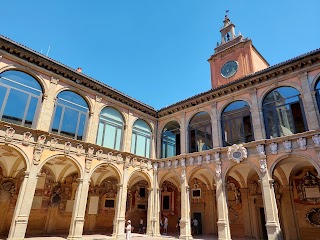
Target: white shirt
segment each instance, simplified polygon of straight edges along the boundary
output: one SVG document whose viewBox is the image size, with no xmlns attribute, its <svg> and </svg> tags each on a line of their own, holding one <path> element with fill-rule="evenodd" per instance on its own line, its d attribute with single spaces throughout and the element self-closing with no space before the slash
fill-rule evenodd
<svg viewBox="0 0 320 240">
<path fill-rule="evenodd" d="M 198 226 L 198 221 L 199 220 L 195 219 L 193 221 L 194 226 Z"/>
<path fill-rule="evenodd" d="M 143 219 L 140 219 L 140 224 L 143 225 Z"/>
</svg>

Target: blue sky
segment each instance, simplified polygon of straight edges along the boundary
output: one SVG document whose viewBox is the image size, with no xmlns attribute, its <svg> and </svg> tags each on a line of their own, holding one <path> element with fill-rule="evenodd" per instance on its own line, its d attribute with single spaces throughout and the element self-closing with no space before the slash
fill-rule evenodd
<svg viewBox="0 0 320 240">
<path fill-rule="evenodd" d="M 242 35 L 250 38 L 255 46 L 271 65 L 281 62 L 320 47 L 319 14 L 320 0 L 270 0 L 266 1 L 248 0 L 226 0 L 222 1 L 206 0 L 134 0 L 66 1 L 62 0 L 50 1 L 37 1 L 33 0 L 23 1 L 12 0 L 1 2 L 1 24 L 0 33 L 36 51 L 46 53 L 50 45 L 49 57 L 73 68 L 82 67 L 84 73 L 115 88 L 132 97 L 158 109 L 211 89 L 208 58 L 212 55 L 217 42 L 220 41 L 220 30 L 226 9 L 230 10 L 229 16 L 236 26 L 236 32 L 241 31 Z"/>
</svg>

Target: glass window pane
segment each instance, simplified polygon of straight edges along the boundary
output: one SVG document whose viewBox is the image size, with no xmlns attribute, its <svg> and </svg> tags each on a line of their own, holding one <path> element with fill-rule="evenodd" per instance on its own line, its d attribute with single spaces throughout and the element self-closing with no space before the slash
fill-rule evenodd
<svg viewBox="0 0 320 240">
<path fill-rule="evenodd" d="M 146 152 L 145 157 L 149 158 L 150 156 L 150 138 L 147 138 L 146 141 Z"/>
<path fill-rule="evenodd" d="M 145 148 L 146 144 L 146 137 L 139 135 L 137 135 L 136 151 L 136 155 L 143 156 L 145 156 L 146 146 Z"/>
<path fill-rule="evenodd" d="M 0 86 L 0 110 L 2 107 L 3 101 L 7 91 L 7 88 L 6 88 L 2 86 Z"/>
<path fill-rule="evenodd" d="M 78 140 L 82 140 L 83 138 L 84 130 L 86 126 L 85 127 L 86 121 L 86 116 L 85 114 L 81 114 L 80 116 L 80 120 L 78 128 L 77 137 Z"/>
<path fill-rule="evenodd" d="M 69 137 L 75 137 L 76 129 L 77 126 L 79 113 L 76 111 L 71 109 L 65 108 L 64 114 L 61 127 L 60 134 Z"/>
<path fill-rule="evenodd" d="M 116 150 L 120 150 L 121 148 L 122 131 L 122 128 L 117 128 L 117 133 L 115 147 Z"/>
<path fill-rule="evenodd" d="M 277 129 L 278 129 L 277 126 L 276 118 L 273 110 L 271 109 L 269 109 L 263 113 L 265 114 L 267 121 L 267 126 L 266 126 L 269 132 L 270 138 L 274 138 L 278 136 Z"/>
<path fill-rule="evenodd" d="M 104 139 L 103 146 L 114 149 L 115 137 L 116 131 L 116 127 L 106 124 L 105 129 L 105 134 Z"/>
<path fill-rule="evenodd" d="M 62 107 L 60 106 L 56 106 L 56 108 L 54 116 L 54 120 L 52 126 L 52 132 L 56 132 L 56 134 L 59 130 L 59 126 L 61 118 L 62 111 Z"/>
<path fill-rule="evenodd" d="M 98 132 L 97 136 L 97 140 L 96 142 L 97 144 L 102 146 L 103 135 L 104 129 L 104 124 L 103 122 L 99 122 Z"/>
<path fill-rule="evenodd" d="M 131 153 L 136 154 L 136 145 L 135 147 L 136 141 L 136 133 L 132 133 L 131 149 Z"/>
<path fill-rule="evenodd" d="M 2 118 L 2 120 L 13 123 L 17 124 L 21 124 L 23 119 L 26 108 L 26 106 L 28 98 L 28 94 L 24 93 L 21 92 L 14 89 L 11 89 L 4 112 Z"/>
<path fill-rule="evenodd" d="M 27 113 L 25 121 L 25 126 L 31 127 L 36 111 L 38 103 L 38 100 L 40 100 L 34 97 L 31 97 L 30 102 Z"/>
<path fill-rule="evenodd" d="M 71 91 L 64 91 L 58 94 L 58 98 L 60 99 L 67 100 L 62 103 L 65 104 L 69 106 L 69 104 L 72 104 L 72 107 L 74 107 L 82 111 L 84 111 L 89 108 L 85 100 L 78 94 Z M 80 106 L 75 106 L 78 105 Z M 78 107 L 81 106 L 83 107 Z"/>
<path fill-rule="evenodd" d="M 300 133 L 306 131 L 305 124 L 304 126 L 303 116 L 300 104 L 299 102 L 295 102 L 297 103 L 291 104 L 291 109 L 293 117 L 294 127 L 295 125 L 295 133 Z"/>
</svg>

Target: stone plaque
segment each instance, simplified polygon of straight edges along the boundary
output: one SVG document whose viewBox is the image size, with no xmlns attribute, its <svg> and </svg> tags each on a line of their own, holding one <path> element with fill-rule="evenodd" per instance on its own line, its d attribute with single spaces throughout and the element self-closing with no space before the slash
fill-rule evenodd
<svg viewBox="0 0 320 240">
<path fill-rule="evenodd" d="M 72 212 L 73 210 L 74 200 L 67 200 L 65 212 Z"/>
<path fill-rule="evenodd" d="M 306 187 L 305 190 L 306 198 L 320 198 L 320 192 L 319 187 Z"/>
<path fill-rule="evenodd" d="M 89 205 L 88 214 L 97 214 L 98 210 L 99 198 L 99 196 L 91 196 L 90 199 Z"/>
<path fill-rule="evenodd" d="M 41 209 L 42 202 L 43 196 L 34 196 L 32 204 L 32 209 Z"/>
</svg>

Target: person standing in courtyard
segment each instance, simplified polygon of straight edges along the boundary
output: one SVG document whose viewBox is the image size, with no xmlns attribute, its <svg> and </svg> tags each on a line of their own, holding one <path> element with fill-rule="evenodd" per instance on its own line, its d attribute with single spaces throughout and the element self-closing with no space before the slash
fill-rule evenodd
<svg viewBox="0 0 320 240">
<path fill-rule="evenodd" d="M 198 221 L 196 218 L 193 220 L 193 224 L 194 232 L 193 230 L 194 234 L 198 235 L 199 234 L 198 227 Z"/>
<path fill-rule="evenodd" d="M 143 220 L 144 219 L 140 218 L 139 227 L 139 233 L 144 233 L 143 228 Z"/>
<path fill-rule="evenodd" d="M 176 229 L 177 227 L 178 233 L 178 238 L 180 235 L 180 225 L 181 217 L 180 217 L 177 222 Z"/>
<path fill-rule="evenodd" d="M 164 218 L 164 234 L 168 235 L 167 234 L 168 222 L 168 219 L 165 215 Z"/>
<path fill-rule="evenodd" d="M 131 240 L 131 233 L 133 230 L 134 229 L 131 225 L 131 220 L 129 220 L 127 221 L 126 234 L 126 240 Z"/>
</svg>

